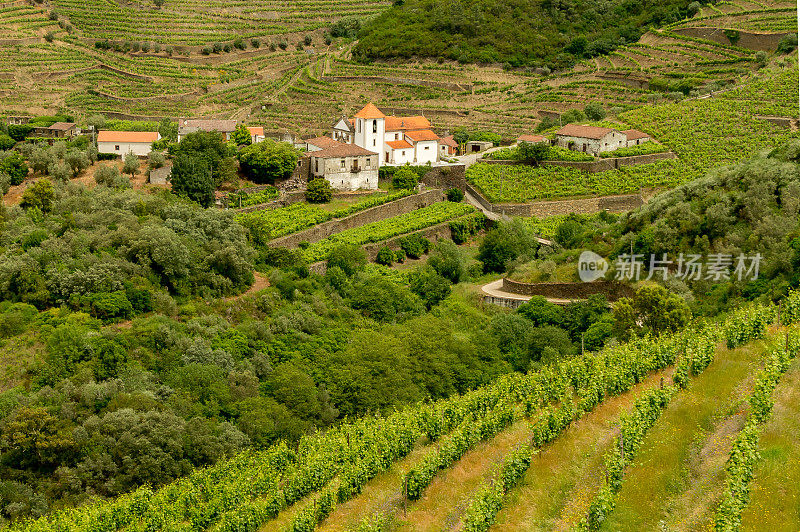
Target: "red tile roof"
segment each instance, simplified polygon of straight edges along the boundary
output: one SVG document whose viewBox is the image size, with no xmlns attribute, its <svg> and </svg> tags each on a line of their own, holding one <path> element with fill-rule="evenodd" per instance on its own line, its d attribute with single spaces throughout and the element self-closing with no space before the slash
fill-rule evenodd
<svg viewBox="0 0 800 532">
<path fill-rule="evenodd" d="M 386 144 L 393 149 L 403 149 L 412 148 L 413 146 L 405 140 L 399 140 L 395 141 L 387 141 Z"/>
<path fill-rule="evenodd" d="M 56 122 L 49 127 L 49 129 L 54 130 L 68 130 L 74 127 L 75 127 L 75 123 L 63 122 Z"/>
<path fill-rule="evenodd" d="M 616 130 L 608 128 L 583 125 L 573 124 L 569 124 L 564 126 L 556 132 L 556 135 L 576 137 L 581 138 L 600 139 Z"/>
<path fill-rule="evenodd" d="M 439 140 L 439 137 L 431 130 L 422 130 L 418 131 L 409 131 L 405 132 L 405 136 L 415 142 L 422 141 L 426 141 Z"/>
<path fill-rule="evenodd" d="M 651 137 L 647 134 L 638 130 L 632 129 L 622 131 L 623 134 L 625 134 L 628 140 L 635 140 L 645 138 L 649 138 Z"/>
<path fill-rule="evenodd" d="M 431 125 L 430 121 L 423 116 L 419 116 L 402 117 L 390 116 L 386 117 L 385 126 L 385 132 L 413 130 L 430 129 Z"/>
<path fill-rule="evenodd" d="M 247 128 L 251 135 L 264 136 L 264 128 L 262 127 L 247 127 Z"/>
<path fill-rule="evenodd" d="M 353 144 L 338 143 L 340 145 L 328 147 L 322 150 L 308 153 L 309 157 L 326 158 L 335 158 L 361 156 L 377 155 L 377 153 L 372 152 Z"/>
<path fill-rule="evenodd" d="M 522 135 L 517 138 L 517 142 L 539 143 L 547 140 L 546 137 L 539 135 Z"/>
<path fill-rule="evenodd" d="M 317 147 L 323 149 L 340 145 L 345 144 L 326 136 L 322 136 L 320 137 L 313 138 L 305 141 L 306 143 Z"/>
<path fill-rule="evenodd" d="M 99 132 L 97 136 L 97 142 L 108 142 L 131 143 L 144 143 L 151 144 L 159 139 L 159 134 L 156 132 L 120 131 L 109 131 L 105 130 Z"/>
<path fill-rule="evenodd" d="M 356 118 L 367 119 L 375 119 L 384 118 L 387 116 L 379 110 L 374 104 L 369 103 L 357 113 L 355 115 Z"/>
<path fill-rule="evenodd" d="M 439 144 L 443 144 L 454 148 L 458 148 L 458 144 L 454 139 L 453 135 L 449 135 L 451 136 L 444 137 L 439 139 Z"/>
</svg>

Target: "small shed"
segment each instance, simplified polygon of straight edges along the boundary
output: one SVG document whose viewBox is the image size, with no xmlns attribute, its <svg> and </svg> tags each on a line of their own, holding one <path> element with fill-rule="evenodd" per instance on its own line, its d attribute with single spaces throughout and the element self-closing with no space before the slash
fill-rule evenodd
<svg viewBox="0 0 800 532">
<path fill-rule="evenodd" d="M 491 148 L 495 145 L 490 141 L 468 141 L 466 144 L 466 154 L 475 153 L 479 153 Z"/>
</svg>

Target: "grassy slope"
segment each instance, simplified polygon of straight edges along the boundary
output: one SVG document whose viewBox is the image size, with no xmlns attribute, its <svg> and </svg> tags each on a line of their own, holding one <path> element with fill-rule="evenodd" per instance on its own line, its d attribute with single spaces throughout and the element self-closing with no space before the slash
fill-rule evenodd
<svg viewBox="0 0 800 532">
<path fill-rule="evenodd" d="M 800 362 L 796 361 L 782 379 L 773 395 L 775 404 L 772 417 L 766 425 L 760 439 L 759 446 L 763 460 L 757 465 L 751 487 L 751 498 L 748 506 L 743 513 L 742 531 L 767 530 L 778 532 L 792 532 L 800 530 Z"/>
<path fill-rule="evenodd" d="M 635 465 L 626 474 L 616 507 L 604 525 L 603 530 L 655 530 L 663 520 L 670 530 L 692 530 L 705 529 L 708 524 L 708 509 L 713 508 L 715 499 L 719 495 L 724 477 L 724 467 L 734 438 L 744 422 L 743 400 L 749 395 L 754 371 L 760 366 L 760 356 L 764 349 L 763 344 L 759 342 L 734 350 L 718 349 L 715 361 L 704 373 L 690 383 L 689 388 L 674 399 L 656 424 L 647 435 Z"/>
<path fill-rule="evenodd" d="M 561 529 L 570 524 L 576 523 L 587 507 L 602 478 L 600 473 L 604 454 L 609 448 L 618 430 L 619 415 L 630 410 L 636 397 L 659 384 L 662 374 L 668 382 L 671 374 L 671 369 L 650 377 L 625 394 L 609 398 L 584 418 L 573 425 L 553 443 L 542 450 L 532 461 L 529 469 L 521 484 L 510 492 L 506 503 L 499 513 L 493 530 L 540 530 Z"/>
</svg>

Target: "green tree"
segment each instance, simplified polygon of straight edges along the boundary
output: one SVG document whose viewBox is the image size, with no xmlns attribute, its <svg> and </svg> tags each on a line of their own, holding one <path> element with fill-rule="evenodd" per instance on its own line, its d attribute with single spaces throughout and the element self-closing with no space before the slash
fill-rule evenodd
<svg viewBox="0 0 800 532">
<path fill-rule="evenodd" d="M 192 200 L 204 207 L 210 207 L 214 202 L 214 183 L 211 168 L 205 159 L 193 157 L 189 154 L 181 153 L 175 157 L 171 173 L 171 183 L 172 191 L 178 195 Z"/>
<path fill-rule="evenodd" d="M 305 194 L 306 200 L 310 203 L 326 203 L 330 201 L 332 197 L 332 189 L 329 182 L 324 178 L 317 178 L 309 180 Z"/>
<path fill-rule="evenodd" d="M 21 184 L 28 174 L 29 169 L 22 154 L 18 152 L 12 152 L 5 155 L 0 161 L 0 172 L 7 174 L 10 177 L 12 186 Z"/>
<path fill-rule="evenodd" d="M 231 138 L 237 146 L 250 145 L 252 144 L 252 137 L 249 131 L 245 125 L 240 123 L 236 127 L 234 131 L 231 136 Z"/>
<path fill-rule="evenodd" d="M 533 296 L 530 300 L 519 307 L 517 312 L 532 322 L 536 327 L 551 326 L 555 326 L 560 327 L 564 322 L 565 317 L 563 309 L 559 306 L 549 302 L 544 296 Z"/>
<path fill-rule="evenodd" d="M 618 300 L 614 307 L 613 314 L 615 335 L 621 340 L 627 340 L 633 333 L 640 334 L 649 333 L 657 335 L 667 332 L 674 332 L 685 326 L 693 318 L 687 302 L 680 297 L 671 293 L 661 285 L 653 284 L 647 284 L 638 289 L 633 299 L 625 298 Z"/>
<path fill-rule="evenodd" d="M 96 131 L 106 128 L 106 118 L 101 114 L 91 114 L 87 119 L 87 125 L 94 128 L 95 132 Z"/>
<path fill-rule="evenodd" d="M 431 267 L 427 265 L 415 270 L 410 277 L 410 289 L 422 299 L 428 309 L 437 304 L 448 296 L 451 290 L 449 281 L 443 277 Z"/>
<path fill-rule="evenodd" d="M 546 142 L 532 143 L 523 141 L 519 143 L 517 152 L 519 160 L 523 161 L 529 164 L 533 164 L 538 165 L 541 161 L 546 160 L 550 153 L 550 147 Z"/>
<path fill-rule="evenodd" d="M 601 103 L 597 102 L 589 102 L 584 109 L 584 112 L 587 118 L 594 121 L 599 121 L 606 117 L 606 112 Z"/>
<path fill-rule="evenodd" d="M 139 169 L 139 158 L 132 152 L 128 152 L 123 159 L 123 167 L 122 169 L 123 173 L 131 174 L 131 177 L 135 176 Z"/>
<path fill-rule="evenodd" d="M 97 184 L 110 187 L 114 187 L 117 182 L 120 175 L 118 167 L 115 165 L 101 165 L 94 171 L 94 179 Z"/>
<path fill-rule="evenodd" d="M 586 119 L 584 112 L 579 109 L 573 109 L 566 112 L 561 115 L 561 122 L 563 125 L 576 122 L 580 122 Z"/>
<path fill-rule="evenodd" d="M 25 209 L 33 208 L 37 208 L 44 212 L 49 212 L 55 199 L 55 194 L 53 186 L 49 179 L 40 179 L 34 184 L 26 189 L 22 196 L 22 200 L 20 206 Z"/>
<path fill-rule="evenodd" d="M 9 150 L 14 147 L 17 141 L 6 134 L 0 134 L 0 150 Z"/>
<path fill-rule="evenodd" d="M 375 259 L 375 263 L 387 266 L 391 266 L 394 261 L 396 257 L 395 252 L 391 249 L 387 247 L 382 247 L 376 255 Z"/>
<path fill-rule="evenodd" d="M 297 165 L 300 154 L 301 153 L 290 144 L 268 140 L 245 147 L 240 151 L 238 156 L 243 172 L 256 183 L 272 183 L 278 180 L 289 178 Z"/>
<path fill-rule="evenodd" d="M 70 148 L 65 155 L 64 160 L 70 167 L 73 177 L 77 177 L 82 172 L 91 165 L 86 153 L 76 148 Z"/>
<path fill-rule="evenodd" d="M 361 247 L 353 244 L 342 243 L 331 250 L 327 260 L 327 268 L 330 269 L 336 267 L 340 268 L 347 276 L 352 276 L 358 271 L 363 270 L 367 262 L 366 254 Z"/>
<path fill-rule="evenodd" d="M 518 221 L 510 223 L 503 223 L 488 232 L 479 246 L 478 258 L 483 264 L 484 271 L 489 272 L 501 273 L 506 271 L 512 261 L 523 256 L 532 257 L 538 248 L 538 244 L 534 236 L 528 228 Z"/>
<path fill-rule="evenodd" d="M 160 134 L 161 138 L 166 140 L 169 142 L 175 142 L 177 139 L 178 127 L 178 123 L 167 118 L 163 118 L 159 123 L 158 133 Z"/>
<path fill-rule="evenodd" d="M 153 169 L 161 168 L 165 165 L 166 161 L 165 157 L 163 153 L 159 151 L 153 150 L 148 155 L 148 163 L 150 168 Z"/>
<path fill-rule="evenodd" d="M 416 188 L 419 179 L 417 173 L 407 166 L 403 166 L 395 172 L 392 178 L 392 186 L 397 189 L 412 189 Z"/>
</svg>

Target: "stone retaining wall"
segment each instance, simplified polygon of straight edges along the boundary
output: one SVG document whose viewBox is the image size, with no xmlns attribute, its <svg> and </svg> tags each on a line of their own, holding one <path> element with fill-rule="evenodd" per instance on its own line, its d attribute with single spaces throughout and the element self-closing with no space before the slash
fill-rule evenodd
<svg viewBox="0 0 800 532">
<path fill-rule="evenodd" d="M 417 209 L 430 205 L 443 199 L 442 191 L 437 189 L 409 196 L 364 210 L 343 218 L 328 221 L 299 232 L 275 239 L 269 242 L 270 247 L 295 247 L 301 242 L 314 243 L 345 230 L 354 228 L 410 212 Z"/>
<path fill-rule="evenodd" d="M 436 188 L 444 189 L 457 188 L 463 192 L 467 185 L 465 176 L 466 166 L 462 164 L 456 165 L 434 167 L 425 174 L 421 180 L 425 185 Z"/>
<path fill-rule="evenodd" d="M 471 91 L 473 86 L 471 83 L 454 83 L 442 82 L 404 78 L 400 78 L 376 76 L 331 76 L 329 75 L 322 78 L 326 81 L 361 81 L 380 82 L 393 84 L 414 85 L 436 88 L 441 88 L 453 91 L 463 92 L 464 91 Z"/>
<path fill-rule="evenodd" d="M 505 278 L 503 280 L 502 290 L 509 293 L 530 296 L 536 295 L 549 298 L 574 300 L 579 299 L 586 299 L 592 295 L 603 294 L 610 301 L 615 301 L 623 297 L 630 297 L 634 296 L 634 290 L 629 286 L 621 283 L 610 281 L 598 281 L 587 283 L 524 283 Z"/>
<path fill-rule="evenodd" d="M 698 27 L 672 29 L 676 33 L 691 37 L 700 38 L 720 43 L 726 45 L 731 45 L 752 50 L 759 50 L 773 52 L 777 49 L 778 44 L 782 38 L 790 34 L 786 32 L 778 33 L 757 33 L 738 30 L 739 38 L 734 44 L 730 40 L 725 34 L 722 28 Z"/>
<path fill-rule="evenodd" d="M 594 173 L 612 170 L 625 166 L 633 166 L 653 163 L 662 160 L 676 159 L 678 157 L 672 152 L 663 152 L 661 153 L 649 154 L 626 157 L 604 158 L 592 161 L 543 161 L 541 166 L 552 166 L 573 168 L 590 173 Z M 524 162 L 512 160 L 502 160 L 482 159 L 479 161 L 489 164 L 512 165 L 527 165 Z"/>
<path fill-rule="evenodd" d="M 492 204 L 474 187 L 468 184 L 467 191 L 488 211 L 509 216 L 538 217 L 544 217 L 574 213 L 579 214 L 592 214 L 603 211 L 618 213 L 632 210 L 643 205 L 645 201 L 641 193 L 622 195 L 580 198 L 546 201 L 541 201 L 523 204 Z"/>
</svg>

